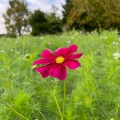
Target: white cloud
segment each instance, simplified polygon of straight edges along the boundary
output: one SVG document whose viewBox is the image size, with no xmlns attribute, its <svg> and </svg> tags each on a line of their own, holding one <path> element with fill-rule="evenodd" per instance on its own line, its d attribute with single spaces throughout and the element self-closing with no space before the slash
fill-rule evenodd
<svg viewBox="0 0 120 120">
<path fill-rule="evenodd" d="M 62 4 L 65 4 L 65 0 L 26 0 L 29 2 L 27 3 L 31 3 L 29 5 L 29 9 L 32 11 L 36 10 L 34 9 L 39 9 L 43 11 L 43 12 L 50 13 L 52 9 L 52 5 L 56 6 L 58 8 L 57 15 L 61 17 L 62 16 L 62 12 L 60 11 L 64 10 L 62 8 Z"/>
<path fill-rule="evenodd" d="M 4 14 L 8 6 L 8 0 L 0 0 L 0 34 L 5 33 L 6 33 L 6 31 L 4 23 L 3 12 Z"/>
<path fill-rule="evenodd" d="M 6 33 L 6 30 L 4 24 L 2 24 L 4 25 L 0 24 L 0 34 Z"/>
<path fill-rule="evenodd" d="M 29 7 L 30 11 L 35 11 L 33 10 L 39 9 L 43 11 L 43 12 L 50 13 L 52 9 L 51 6 L 53 5 L 57 7 L 58 8 L 57 15 L 61 17 L 62 16 L 62 12 L 60 11 L 64 10 L 62 8 L 62 4 L 65 4 L 65 0 L 26 0 L 26 1 L 28 5 L 28 9 Z M 4 24 L 4 20 L 2 14 L 5 13 L 6 10 L 8 6 L 8 0 L 0 0 L 0 34 L 5 33 L 6 33 L 5 25 Z"/>
</svg>

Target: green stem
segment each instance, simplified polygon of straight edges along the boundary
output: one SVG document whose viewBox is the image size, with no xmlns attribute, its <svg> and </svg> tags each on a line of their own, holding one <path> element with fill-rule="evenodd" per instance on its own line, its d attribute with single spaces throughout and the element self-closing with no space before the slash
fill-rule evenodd
<svg viewBox="0 0 120 120">
<path fill-rule="evenodd" d="M 17 115 L 26 120 L 30 120 L 28 119 L 19 113 L 11 107 L 5 103 L 5 102 L 0 99 L 0 102 L 7 106 L 7 107 L 17 114 Z"/>
<path fill-rule="evenodd" d="M 9 91 L 11 95 L 12 103 L 13 101 L 13 96 L 12 92 L 11 83 L 10 79 L 8 77 L 8 83 Z"/>
<path fill-rule="evenodd" d="M 54 95 L 54 99 L 56 103 L 58 109 L 61 119 L 62 120 L 63 120 L 62 114 L 58 103 L 56 97 Z"/>
<path fill-rule="evenodd" d="M 42 112 L 39 111 L 44 120 L 46 120 L 46 119 L 42 113 Z"/>
<path fill-rule="evenodd" d="M 54 99 L 57 106 L 58 111 L 61 118 L 61 120 L 63 120 L 63 118 L 59 105 L 55 95 L 55 92 L 54 95 Z M 45 81 L 45 82 L 49 88 L 51 91 L 52 89 L 50 85 L 49 85 L 47 81 Z"/>
<path fill-rule="evenodd" d="M 66 80 L 64 80 L 64 93 L 63 106 L 63 115 L 64 117 L 65 108 L 66 96 Z"/>
<path fill-rule="evenodd" d="M 4 63 L 6 68 L 6 72 L 8 83 L 8 88 L 11 95 L 12 102 L 13 102 L 13 98 L 12 91 L 11 82 L 9 78 L 9 71 L 8 66 L 4 60 Z"/>
</svg>

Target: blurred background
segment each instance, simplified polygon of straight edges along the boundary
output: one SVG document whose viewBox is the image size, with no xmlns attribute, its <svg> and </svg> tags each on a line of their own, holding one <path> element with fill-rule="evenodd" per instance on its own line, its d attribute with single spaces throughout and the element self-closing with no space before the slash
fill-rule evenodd
<svg viewBox="0 0 120 120">
<path fill-rule="evenodd" d="M 120 28 L 120 0 L 57 0 L 59 1 L 53 0 L 33 0 L 35 1 L 29 0 L 1 0 L 0 3 L 0 33 L 2 35 L 6 34 L 9 36 L 13 36 L 27 34 L 31 34 L 35 36 L 37 35 L 46 34 L 53 34 L 60 33 L 64 30 L 68 30 L 69 31 L 74 29 L 78 30 L 87 31 L 92 32 L 90 31 L 96 30 L 100 33 L 100 29 L 111 30 L 115 29 L 119 30 Z"/>
</svg>

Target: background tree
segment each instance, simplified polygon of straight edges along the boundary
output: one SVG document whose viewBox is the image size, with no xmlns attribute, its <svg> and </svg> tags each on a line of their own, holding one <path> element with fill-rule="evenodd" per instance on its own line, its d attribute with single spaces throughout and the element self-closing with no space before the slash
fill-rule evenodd
<svg viewBox="0 0 120 120">
<path fill-rule="evenodd" d="M 30 17 L 29 22 L 30 20 L 30 24 L 32 28 L 32 32 L 31 34 L 35 36 L 37 35 L 44 34 L 55 34 L 61 32 L 62 32 L 62 26 L 61 21 L 59 17 L 56 17 L 56 9 L 54 6 L 54 9 L 52 13 L 48 14 L 45 13 L 39 10 L 34 11 L 34 12 Z"/>
<path fill-rule="evenodd" d="M 35 36 L 38 35 L 40 35 L 42 33 L 43 34 L 47 33 L 49 28 L 50 28 L 50 24 L 49 26 L 47 19 L 46 20 L 45 15 L 42 11 L 38 10 L 35 10 L 34 12 L 30 17 L 29 21 L 32 28 L 32 33 L 31 34 Z"/>
<path fill-rule="evenodd" d="M 96 29 L 102 28 L 103 29 L 112 29 L 110 28 L 117 29 L 115 28 L 120 29 L 120 0 L 88 0 L 72 0 L 72 6 L 69 10 L 66 16 L 65 15 L 66 20 L 66 24 L 71 30 L 74 26 L 74 28 L 79 29 L 83 28 L 90 31 Z"/>
<path fill-rule="evenodd" d="M 30 13 L 27 8 L 27 4 L 23 1 L 25 0 L 9 0 L 9 6 L 5 14 L 3 14 L 4 20 L 5 18 L 5 23 L 7 31 L 8 34 L 13 35 L 18 35 L 16 34 L 21 35 L 22 35 L 24 31 L 25 32 L 29 32 L 29 24 L 28 20 Z"/>
<path fill-rule="evenodd" d="M 68 17 L 69 19 L 69 14 L 73 6 L 72 1 L 73 0 L 66 0 L 66 4 L 62 6 L 64 10 L 63 10 L 62 14 L 63 13 L 62 23 L 64 24 L 64 25 L 68 23 L 67 20 Z M 69 26 L 68 25 L 68 27 L 69 27 Z"/>
<path fill-rule="evenodd" d="M 62 22 L 59 16 L 57 16 L 57 14 L 58 8 L 56 6 L 52 5 L 52 12 L 50 13 L 45 15 L 45 16 L 49 23 L 51 27 L 50 26 L 49 33 L 54 34 L 62 32 Z"/>
<path fill-rule="evenodd" d="M 120 0 L 106 0 L 108 1 L 102 0 L 102 4 L 100 1 L 99 4 L 100 2 L 100 7 L 101 5 L 104 11 L 105 11 L 103 15 L 104 20 L 103 24 L 104 23 L 102 27 L 105 26 L 105 29 L 109 29 L 110 27 L 116 29 L 116 28 L 120 30 Z"/>
<path fill-rule="evenodd" d="M 69 13 L 69 17 L 67 17 L 67 24 L 69 28 L 73 28 L 73 27 L 77 29 L 84 29 L 90 31 L 94 29 L 99 29 L 100 24 L 102 17 L 103 16 L 101 16 L 103 12 L 104 12 L 102 8 L 99 4 L 100 1 L 98 0 L 86 0 L 88 1 L 80 0 L 74 0 L 72 1 L 73 5 L 73 6 Z"/>
</svg>

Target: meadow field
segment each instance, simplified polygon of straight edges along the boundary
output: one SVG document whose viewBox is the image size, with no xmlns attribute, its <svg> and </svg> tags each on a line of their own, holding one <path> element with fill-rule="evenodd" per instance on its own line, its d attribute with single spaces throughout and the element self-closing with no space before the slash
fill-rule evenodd
<svg viewBox="0 0 120 120">
<path fill-rule="evenodd" d="M 102 31 L 100 35 L 95 31 L 91 33 L 80 33 L 74 30 L 70 32 L 65 32 L 60 35 L 47 35 L 39 37 L 35 37 L 28 35 L 23 36 L 15 38 L 0 37 L 0 41 L 0 120 L 120 120 L 120 37 L 117 31 Z M 33 62 L 41 57 L 41 54 L 44 49 L 49 49 L 53 51 L 61 47 L 67 47 L 72 44 L 76 44 L 78 47 L 78 52 L 82 52 L 83 56 L 79 60 L 81 67 L 74 70 L 67 69 L 66 89 L 66 93 L 64 95 L 64 81 L 50 77 L 44 78 L 37 72 L 35 70 L 33 66 Z M 64 99 L 65 95 L 67 97 Z"/>
</svg>

